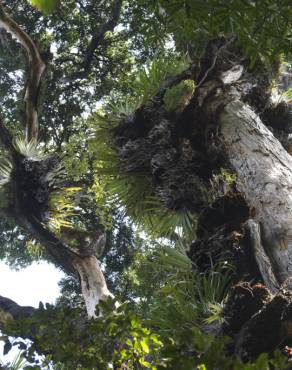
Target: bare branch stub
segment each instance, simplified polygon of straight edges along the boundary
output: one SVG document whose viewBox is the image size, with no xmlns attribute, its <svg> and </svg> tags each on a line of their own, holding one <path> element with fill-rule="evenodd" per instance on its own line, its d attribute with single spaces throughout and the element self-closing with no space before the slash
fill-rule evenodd
<svg viewBox="0 0 292 370">
<path fill-rule="evenodd" d="M 28 59 L 29 71 L 28 81 L 25 94 L 26 114 L 26 137 L 27 141 L 37 140 L 38 136 L 38 117 L 37 106 L 41 77 L 46 67 L 36 46 L 32 39 L 28 35 L 4 10 L 3 6 L 0 2 L 0 27 L 4 28 L 8 32 L 21 44 L 26 51 Z"/>
</svg>

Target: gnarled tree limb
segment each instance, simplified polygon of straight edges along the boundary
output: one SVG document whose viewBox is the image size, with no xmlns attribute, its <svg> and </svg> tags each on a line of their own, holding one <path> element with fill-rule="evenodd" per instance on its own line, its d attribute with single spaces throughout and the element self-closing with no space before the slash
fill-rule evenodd
<svg viewBox="0 0 292 370">
<path fill-rule="evenodd" d="M 26 114 L 26 137 L 27 141 L 36 140 L 38 135 L 38 119 L 37 106 L 41 77 L 45 69 L 45 65 L 37 48 L 34 42 L 20 26 L 5 12 L 2 4 L 0 2 L 0 27 L 2 27 L 14 37 L 15 37 L 27 52 L 29 68 L 29 75 L 25 94 Z"/>
</svg>

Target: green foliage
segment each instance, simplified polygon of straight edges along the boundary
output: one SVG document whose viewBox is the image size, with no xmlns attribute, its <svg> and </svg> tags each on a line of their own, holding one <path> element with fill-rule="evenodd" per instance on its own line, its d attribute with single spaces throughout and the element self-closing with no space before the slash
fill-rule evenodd
<svg viewBox="0 0 292 370">
<path fill-rule="evenodd" d="M 186 56 L 182 57 L 175 57 L 170 58 L 165 58 L 159 57 L 153 60 L 144 68 L 137 72 L 137 76 L 135 80 L 130 86 L 134 96 L 141 99 L 141 104 L 145 104 L 149 100 L 156 95 L 165 79 L 168 77 L 174 76 L 182 72 L 187 69 L 190 63 L 190 59 Z"/>
<path fill-rule="evenodd" d="M 220 172 L 219 175 L 227 184 L 231 185 L 235 183 L 236 181 L 236 174 L 230 170 L 225 168 L 220 168 Z"/>
<path fill-rule="evenodd" d="M 68 84 L 71 77 L 80 70 L 84 53 L 91 35 L 103 25 L 116 2 L 92 1 L 81 1 L 80 6 L 75 8 L 75 0 L 61 1 L 53 17 L 39 18 L 20 1 L 13 7 L 15 19 L 31 32 L 31 36 L 41 44 L 40 49 L 50 58 L 50 43 L 54 39 L 55 54 L 51 59 L 46 76 L 46 96 L 40 96 L 45 102 L 41 117 L 41 134 L 48 148 L 65 153 L 65 166 L 72 180 L 85 179 L 90 185 L 89 201 L 95 193 L 96 211 L 107 230 L 113 226 L 113 209 L 118 206 L 138 225 L 154 237 L 161 236 L 176 240 L 181 236 L 193 238 L 196 219 L 186 211 L 171 212 L 164 207 L 153 192 L 150 178 L 144 173 L 127 174 L 123 173 L 114 145 L 111 129 L 122 119 L 129 116 L 155 96 L 165 81 L 188 67 L 189 59 L 158 57 L 141 70 L 137 63 L 145 60 L 145 55 L 153 55 L 157 46 L 153 29 L 160 31 L 164 26 L 174 35 L 177 46 L 184 50 L 201 49 L 210 38 L 219 35 L 234 35 L 253 63 L 259 58 L 270 63 L 291 45 L 291 6 L 286 2 L 275 3 L 271 0 L 261 2 L 234 0 L 227 3 L 220 0 L 164 0 L 148 2 L 140 11 L 139 2 L 127 3 L 124 15 L 138 10 L 138 20 L 143 19 L 143 35 L 134 35 L 138 49 L 129 51 L 129 28 L 134 34 L 140 25 L 123 18 L 124 29 L 108 33 L 100 43 L 86 81 L 81 79 Z M 183 248 L 166 247 L 135 256 L 137 265 L 129 266 L 127 258 L 122 259 L 123 242 L 112 259 L 119 259 L 139 289 L 131 298 L 135 298 L 135 312 L 132 304 L 124 304 L 115 310 L 112 302 L 99 305 L 104 315 L 88 322 L 81 310 L 61 306 L 41 308 L 35 317 L 12 323 L 8 331 L 12 335 L 32 336 L 36 340 L 26 353 L 29 359 L 35 360 L 35 350 L 45 354 L 47 365 L 52 361 L 63 369 L 107 370 L 109 366 L 131 369 L 230 369 L 241 370 L 277 368 L 287 368 L 285 360 L 278 352 L 273 360 L 263 353 L 253 364 L 245 364 L 224 354 L 226 339 L 205 334 L 204 330 L 223 321 L 222 310 L 232 276 L 232 270 L 220 264 L 202 274 L 188 258 Z M 4 65 L 4 76 L 8 75 L 1 84 L 0 99 L 7 115 L 12 117 L 12 126 L 21 120 L 15 113 L 15 103 L 23 93 L 18 84 L 27 77 L 10 79 L 9 75 L 18 69 L 22 56 L 12 47 L 13 58 L 0 55 Z M 68 188 L 54 192 L 50 199 L 51 228 L 58 232 L 61 227 L 71 227 L 70 219 L 76 216 L 73 203 L 77 188 Z M 11 259 L 23 254 L 26 236 L 13 227 L 1 223 L 1 256 L 5 256 L 9 246 Z M 167 111 L 178 111 L 195 91 L 194 81 L 187 80 L 167 90 L 163 97 Z M 90 111 L 101 98 L 106 102 L 102 111 L 90 118 L 96 134 L 89 149 L 86 142 L 90 132 L 86 120 L 78 119 L 84 111 Z M 19 140 L 14 144 L 18 151 L 33 160 L 43 160 L 44 153 L 35 142 L 27 143 Z M 3 162 L 0 166 L 0 184 L 4 190 L 0 195 L 0 206 L 6 206 L 4 188 L 9 181 L 12 168 L 11 163 L 3 157 Z M 55 6 L 56 0 L 32 0 L 33 4 L 48 15 Z M 155 23 L 149 11 L 149 3 L 160 9 L 160 26 Z M 32 257 L 37 259 L 38 251 L 33 241 L 27 249 Z M 222 171 L 221 175 L 230 183 L 234 181 L 233 175 Z M 116 232 L 117 238 L 128 240 L 125 230 L 124 234 Z M 148 51 L 143 50 L 145 38 L 148 43 Z M 12 247 L 10 242 L 12 237 L 17 240 Z M 145 296 L 148 303 L 141 309 Z M 163 40 L 167 38 L 165 33 L 160 35 Z M 120 100 L 115 97 L 127 96 Z M 94 175 L 92 159 L 94 155 Z"/>
<path fill-rule="evenodd" d="M 61 228 L 67 227 L 72 228 L 73 226 L 72 222 L 70 221 L 70 217 L 74 216 L 77 213 L 74 211 L 76 207 L 74 203 L 75 198 L 77 193 L 82 189 L 78 187 L 67 187 L 54 191 L 50 194 L 49 205 L 49 220 L 48 224 L 51 229 L 58 233 L 59 233 Z"/>
<path fill-rule="evenodd" d="M 285 1 L 276 2 L 272 0 L 264 0 L 260 2 L 237 0 L 232 0 L 227 3 L 221 0 L 210 0 L 206 1 L 198 0 L 175 0 L 170 2 L 166 0 L 155 0 L 153 3 L 159 18 L 174 35 L 178 46 L 182 48 L 187 48 L 198 54 L 199 50 L 203 48 L 207 40 L 222 34 L 226 36 L 233 35 L 237 38 L 239 44 L 250 58 L 252 63 L 259 59 L 267 63 L 275 61 L 281 53 L 289 52 L 291 40 L 291 29 L 290 24 L 292 17 L 292 11 L 289 2 Z"/>
<path fill-rule="evenodd" d="M 107 119 L 114 123 L 118 123 L 122 118 L 130 115 L 137 110 L 140 106 L 145 104 L 157 94 L 163 83 L 167 78 L 175 76 L 179 74 L 188 68 L 190 64 L 190 60 L 187 55 L 183 56 L 169 55 L 171 56 L 163 56 L 157 57 L 150 62 L 144 67 L 135 72 L 135 77 L 133 81 L 128 83 L 128 90 L 131 92 L 127 96 L 122 98 L 122 100 L 111 100 L 104 108 L 108 115 Z"/>
<path fill-rule="evenodd" d="M 0 166 L 0 186 L 2 186 L 6 184 L 10 181 L 10 177 L 12 169 L 12 163 L 5 157 L 1 159 Z"/>
<path fill-rule="evenodd" d="M 65 171 L 67 175 L 67 179 L 73 181 L 80 181 L 80 179 L 90 179 L 89 171 L 91 154 L 88 148 L 88 139 L 90 136 L 90 130 L 87 123 L 86 119 L 77 118 L 73 123 L 71 127 L 73 132 L 68 139 L 62 146 L 62 164 L 64 165 Z"/>
<path fill-rule="evenodd" d="M 36 242 L 35 240 L 28 240 L 26 244 L 26 249 L 28 253 L 34 261 L 38 261 L 42 258 L 44 250 L 41 244 Z"/>
<path fill-rule="evenodd" d="M 178 112 L 182 112 L 183 110 L 188 104 L 195 91 L 195 82 L 192 80 L 184 80 L 179 83 L 166 90 L 166 91 L 163 98 L 164 102 L 165 109 L 168 111 Z"/>
<path fill-rule="evenodd" d="M 46 352 L 48 348 L 53 349 L 52 353 L 46 356 L 43 365 L 48 364 L 52 361 L 65 364 L 67 369 L 98 370 L 106 370 L 113 366 L 126 366 L 130 370 L 145 368 L 155 370 L 157 361 L 155 354 L 162 345 L 157 335 L 143 324 L 127 303 L 113 310 L 114 301 L 100 304 L 103 315 L 86 322 L 86 330 L 74 326 L 80 318 L 80 311 L 67 309 L 63 307 L 55 308 L 49 305 L 45 308 L 40 308 L 39 312 L 31 318 L 24 320 L 20 326 L 15 322 L 10 323 L 10 334 L 20 330 L 24 333 L 30 331 L 32 327 L 38 328 L 35 334 L 36 340 L 26 351 L 27 358 L 32 361 L 36 360 L 34 351 Z M 34 369 L 42 369 L 39 365 Z"/>
<path fill-rule="evenodd" d="M 174 319 L 177 323 L 177 328 L 179 332 L 183 326 L 194 325 L 204 327 L 205 324 L 211 324 L 216 321 L 220 322 L 224 319 L 221 316 L 222 309 L 231 281 L 232 270 L 226 266 L 219 265 L 208 271 L 203 274 L 198 271 L 187 256 L 185 250 L 181 248 L 176 248 L 164 247 L 159 251 L 155 251 L 153 259 L 151 263 L 156 265 L 156 270 L 162 268 L 167 272 L 163 279 L 160 279 L 160 289 L 153 293 L 154 297 L 150 310 L 151 324 L 159 327 L 162 326 L 166 330 L 174 330 L 173 326 L 167 327 Z"/>
<path fill-rule="evenodd" d="M 145 369 L 159 370 L 168 369 L 196 370 L 201 369 L 247 370 L 288 369 L 287 359 L 277 350 L 272 358 L 262 353 L 253 363 L 242 363 L 240 360 L 226 354 L 225 349 L 228 338 L 206 334 L 206 325 L 214 325 L 214 321 L 205 323 L 206 312 L 200 308 L 209 300 L 220 302 L 225 295 L 230 275 L 220 272 L 219 267 L 210 271 L 204 279 L 194 278 L 197 273 L 184 251 L 166 248 L 157 253 L 150 263 L 166 272 L 152 296 L 151 302 L 147 305 L 148 309 L 140 312 L 134 311 L 132 304 L 125 303 L 116 308 L 114 300 L 110 300 L 97 306 L 104 313 L 93 320 L 86 320 L 80 309 L 62 306 L 54 307 L 50 305 L 43 306 L 30 318 L 10 322 L 6 332 L 11 335 L 29 336 L 32 331 L 35 341 L 25 352 L 28 361 L 36 361 L 35 351 L 46 354 L 42 366 L 48 365 L 52 361 L 57 364 L 57 368 L 63 364 L 65 369 L 94 370 L 108 370 L 112 367 L 124 367 L 130 370 Z M 34 370 L 44 368 L 35 364 Z"/>
<path fill-rule="evenodd" d="M 285 91 L 284 91 L 283 95 L 285 99 L 290 100 L 292 99 L 292 88 L 289 89 Z"/>
<path fill-rule="evenodd" d="M 153 237 L 160 236 L 176 238 L 179 230 L 192 238 L 194 234 L 196 220 L 195 216 L 185 210 L 175 212 L 165 208 L 153 191 L 151 180 L 147 174 L 142 172 L 130 173 L 125 173 L 121 168 L 117 152 L 115 148 L 112 130 L 120 121 L 124 117 L 129 115 L 141 104 L 148 100 L 157 92 L 160 85 L 167 76 L 167 68 L 172 73 L 186 69 L 186 63 L 179 60 L 176 64 L 164 63 L 160 60 L 155 60 L 147 71 L 143 71 L 134 84 L 132 100 L 125 100 L 125 105 L 116 105 L 112 103 L 105 106 L 106 113 L 100 111 L 91 116 L 89 123 L 95 132 L 94 137 L 90 144 L 90 150 L 94 153 L 96 174 L 94 185 L 92 189 L 95 193 L 99 214 L 104 225 L 109 227 L 110 221 L 108 215 L 113 205 L 119 204 L 134 221 L 139 226 Z M 194 83 L 187 82 L 188 92 Z M 143 92 L 143 85 L 146 90 Z"/>
<path fill-rule="evenodd" d="M 57 3 L 57 0 L 30 0 L 31 4 L 36 7 L 46 15 L 50 14 L 54 9 Z"/>
</svg>

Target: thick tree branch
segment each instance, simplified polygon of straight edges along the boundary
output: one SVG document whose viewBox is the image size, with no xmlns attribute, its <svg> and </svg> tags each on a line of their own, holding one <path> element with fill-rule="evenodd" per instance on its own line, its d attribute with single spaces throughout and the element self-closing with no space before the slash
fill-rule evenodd
<svg viewBox="0 0 292 370">
<path fill-rule="evenodd" d="M 2 27 L 14 37 L 15 37 L 27 52 L 28 60 L 29 73 L 25 96 L 26 112 L 26 137 L 27 141 L 36 140 L 38 135 L 38 118 L 37 107 L 40 83 L 41 77 L 45 69 L 45 65 L 36 46 L 30 37 L 20 27 L 4 10 L 3 6 L 0 2 L 0 27 Z"/>
<path fill-rule="evenodd" d="M 77 273 L 80 279 L 82 292 L 85 301 L 87 312 L 89 317 L 95 317 L 95 307 L 99 302 L 113 296 L 109 290 L 98 260 L 94 255 L 81 255 L 72 250 L 52 233 L 52 232 L 45 228 L 41 223 L 31 216 L 25 215 L 21 215 L 21 212 L 18 212 L 18 222 L 38 240 L 42 243 L 49 255 L 61 266 L 66 270 L 70 272 Z"/>
<path fill-rule="evenodd" d="M 109 21 L 102 25 L 98 31 L 93 35 L 87 48 L 84 55 L 84 59 L 81 65 L 81 71 L 76 72 L 67 79 L 72 82 L 75 80 L 86 78 L 90 72 L 91 65 L 94 58 L 94 54 L 99 45 L 103 42 L 105 38 L 106 32 L 113 31 L 119 19 L 121 11 L 123 0 L 115 0 L 112 6 L 112 13 L 109 19 Z"/>
<path fill-rule="evenodd" d="M 73 266 L 73 262 L 83 257 L 72 250 L 49 230 L 44 226 L 37 220 L 32 216 L 28 215 L 24 215 L 22 211 L 18 208 L 16 217 L 19 224 L 23 227 L 37 240 L 44 246 L 48 254 L 52 257 L 55 262 L 66 270 L 66 271 L 76 273 L 76 270 Z"/>
<path fill-rule="evenodd" d="M 31 316 L 34 312 L 35 314 L 36 309 L 30 306 L 21 306 L 16 303 L 12 300 L 8 298 L 1 296 L 0 297 L 0 329 L 4 328 L 7 321 L 13 319 L 17 319 L 24 316 Z"/>
</svg>

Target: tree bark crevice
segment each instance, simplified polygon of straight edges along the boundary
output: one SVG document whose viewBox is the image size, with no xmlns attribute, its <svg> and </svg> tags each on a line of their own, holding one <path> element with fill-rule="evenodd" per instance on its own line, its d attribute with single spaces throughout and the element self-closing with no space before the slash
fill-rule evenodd
<svg viewBox="0 0 292 370">
<path fill-rule="evenodd" d="M 273 270 L 273 267 L 269 258 L 267 255 L 263 245 L 261 234 L 260 225 L 252 219 L 249 219 L 245 224 L 246 230 L 249 234 L 254 256 L 262 276 L 264 282 L 267 287 L 271 292 L 276 293 L 280 287 Z"/>
</svg>

